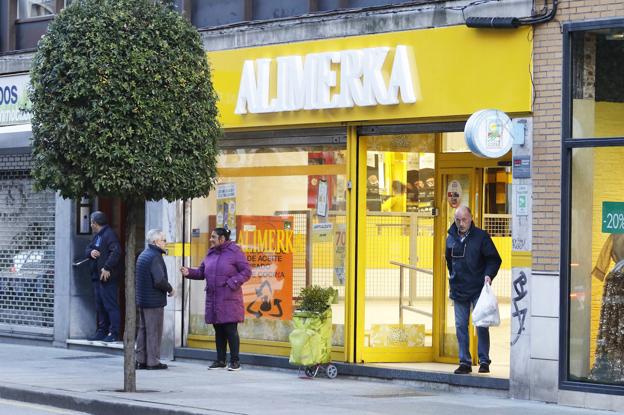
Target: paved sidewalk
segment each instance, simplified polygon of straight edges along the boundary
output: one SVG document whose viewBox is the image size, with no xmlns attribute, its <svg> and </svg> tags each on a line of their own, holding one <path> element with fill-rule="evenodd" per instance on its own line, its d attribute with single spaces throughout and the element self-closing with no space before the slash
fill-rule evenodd
<svg viewBox="0 0 624 415">
<path fill-rule="evenodd" d="M 280 370 L 246 366 L 239 372 L 206 370 L 207 362 L 167 362 L 171 368 L 160 371 L 137 371 L 137 393 L 125 393 L 117 391 L 123 387 L 123 363 L 122 356 L 48 347 L 29 346 L 0 343 L 0 398 L 45 404 L 95 414 L 152 414 L 239 414 L 278 415 L 307 414 L 370 415 L 374 414 L 463 415 L 518 415 L 533 414 L 556 415 L 604 415 L 610 412 L 580 409 L 548 404 L 491 397 L 472 393 L 452 393 L 420 389 L 405 383 L 342 378 L 331 380 L 322 377 L 313 380 L 299 378 L 296 371 Z"/>
</svg>

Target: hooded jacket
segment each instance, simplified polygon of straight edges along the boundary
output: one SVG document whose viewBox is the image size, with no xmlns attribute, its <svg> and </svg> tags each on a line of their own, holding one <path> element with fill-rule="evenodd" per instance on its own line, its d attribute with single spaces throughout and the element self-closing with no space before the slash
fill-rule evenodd
<svg viewBox="0 0 624 415">
<path fill-rule="evenodd" d="M 457 226 L 454 222 L 449 229 L 446 244 L 445 254 L 447 266 L 449 272 L 450 298 L 455 301 L 464 302 L 470 301 L 478 296 L 484 284 L 484 276 L 488 276 L 493 280 L 497 274 L 502 262 L 501 258 L 490 236 L 483 230 L 477 227 L 472 223 L 466 237 L 462 242 L 459 235 Z"/>
<path fill-rule="evenodd" d="M 252 271 L 245 255 L 237 244 L 232 241 L 226 241 L 221 245 L 210 248 L 201 265 L 197 269 L 190 268 L 187 278 L 206 281 L 205 290 L 206 294 L 205 303 L 205 323 L 210 324 L 219 324 L 239 322 L 244 322 L 244 305 L 241 285 L 251 277 Z"/>
</svg>

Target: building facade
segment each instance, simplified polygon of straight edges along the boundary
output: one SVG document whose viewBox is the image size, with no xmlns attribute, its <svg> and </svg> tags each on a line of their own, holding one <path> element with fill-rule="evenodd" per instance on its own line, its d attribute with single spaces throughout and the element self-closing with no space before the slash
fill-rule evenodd
<svg viewBox="0 0 624 415">
<path fill-rule="evenodd" d="M 493 377 L 507 382 L 510 396 L 593 408 L 624 409 L 622 376 L 616 371 L 622 349 L 617 337 L 619 236 L 624 213 L 615 182 L 620 163 L 622 85 L 617 75 L 624 11 L 616 1 L 558 1 L 535 5 L 530 1 L 393 3 L 388 1 L 328 1 L 286 2 L 245 0 L 237 1 L 177 1 L 176 6 L 199 30 L 212 68 L 225 135 L 220 142 L 219 185 L 209 197 L 187 201 L 146 203 L 144 228 L 162 227 L 171 242 L 166 260 L 178 295 L 167 307 L 163 351 L 170 357 L 191 349 L 215 349 L 212 328 L 203 323 L 203 285 L 182 280 L 176 271 L 181 264 L 197 266 L 207 251 L 210 229 L 227 224 L 252 263 L 254 275 L 245 288 L 246 321 L 240 328 L 243 353 L 285 358 L 289 352 L 288 336 L 299 291 L 309 285 L 333 286 L 339 293 L 333 308 L 333 360 L 350 364 L 385 363 L 396 369 L 423 370 L 419 363 L 454 364 L 457 360 L 454 320 L 443 253 L 447 229 L 459 204 L 471 207 L 476 223 L 491 234 L 504 262 L 493 284 L 500 303 L 501 326 L 491 329 Z M 118 233 L 123 233 L 124 204 L 115 200 L 70 201 L 28 190 L 29 149 L 27 119 L 0 126 L 0 173 L 6 189 L 1 209 L 25 228 L 0 235 L 6 254 L 7 275 L 1 274 L 0 327 L 3 336 L 38 338 L 62 346 L 84 346 L 95 320 L 90 284 L 83 268 L 71 266 L 91 236 L 81 230 L 84 214 L 96 208 L 105 209 Z M 0 81 L 12 101 L 12 87 L 26 79 L 36 42 L 64 2 L 0 0 Z M 463 136 L 469 117 L 483 109 L 499 109 L 512 119 L 492 121 L 489 145 L 500 149 L 500 140 L 513 140 L 511 151 L 485 158 L 474 155 Z M 34 256 L 38 272 L 52 266 L 55 276 L 17 284 L 21 256 Z M 35 324 L 13 318 L 20 298 L 36 297 Z M 466 19 L 485 17 L 505 28 L 467 28 Z M 24 196 L 20 203 L 12 196 L 21 189 Z M 20 237 L 33 242 L 22 247 Z"/>
<path fill-rule="evenodd" d="M 622 58 L 620 42 L 624 9 L 621 3 L 604 1 L 560 2 L 557 21 L 535 27 L 534 48 L 534 77 L 536 94 L 534 108 L 534 167 L 535 175 L 533 199 L 533 292 L 536 296 L 532 320 L 543 330 L 559 331 L 559 339 L 552 339 L 529 363 L 542 369 L 545 387 L 532 389 L 538 399 L 622 411 L 622 377 L 618 375 L 619 359 L 614 353 L 613 341 L 618 339 L 620 330 L 614 327 L 613 312 L 622 308 L 617 305 L 621 298 L 614 286 L 618 279 L 619 245 L 612 242 L 619 240 L 618 211 L 610 209 L 620 206 L 620 197 L 613 184 L 621 162 L 622 113 L 622 95 L 621 78 L 612 71 Z M 560 301 L 557 307 L 553 302 L 558 296 Z M 552 302 L 548 308 L 538 306 Z"/>
</svg>

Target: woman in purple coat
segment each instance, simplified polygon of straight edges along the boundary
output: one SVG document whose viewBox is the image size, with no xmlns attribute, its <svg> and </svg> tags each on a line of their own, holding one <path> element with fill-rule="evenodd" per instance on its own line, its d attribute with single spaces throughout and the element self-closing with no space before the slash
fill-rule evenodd
<svg viewBox="0 0 624 415">
<path fill-rule="evenodd" d="M 213 324 L 217 351 L 217 359 L 208 369 L 221 369 L 226 368 L 231 371 L 240 370 L 239 355 L 239 337 L 236 324 L 244 322 L 244 307 L 242 290 L 241 286 L 250 278 L 252 272 L 248 262 L 240 247 L 230 239 L 231 231 L 223 228 L 215 228 L 211 234 L 210 241 L 210 248 L 199 268 L 192 268 L 184 267 L 180 269 L 183 276 L 190 279 L 206 281 L 205 320 L 206 324 Z M 229 344 L 230 352 L 230 364 L 226 366 L 226 360 L 227 344 Z"/>
</svg>

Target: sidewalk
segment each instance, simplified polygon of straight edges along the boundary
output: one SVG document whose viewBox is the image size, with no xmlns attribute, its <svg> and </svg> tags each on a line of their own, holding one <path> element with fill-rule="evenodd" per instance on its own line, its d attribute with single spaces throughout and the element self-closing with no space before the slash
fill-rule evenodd
<svg viewBox="0 0 624 415">
<path fill-rule="evenodd" d="M 405 383 L 342 378 L 331 380 L 321 377 L 312 380 L 299 378 L 296 370 L 278 370 L 246 366 L 240 372 L 208 371 L 206 362 L 181 361 L 169 362 L 169 370 L 153 371 L 137 370 L 137 393 L 118 392 L 123 386 L 123 357 L 104 353 L 0 343 L 0 398 L 18 400 L 49 405 L 96 414 L 158 415 L 163 414 L 246 414 L 271 415 L 314 414 L 364 415 L 381 414 L 456 415 L 518 415 L 533 414 L 556 415 L 606 415 L 610 412 L 587 410 L 533 402 L 506 399 L 474 394 L 451 393 L 420 389 Z"/>
</svg>

